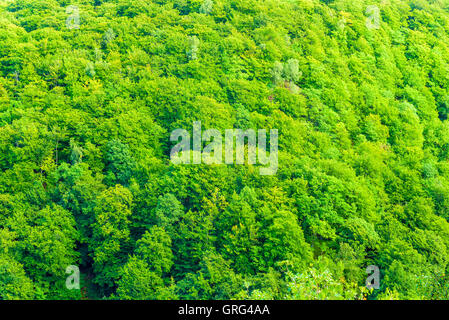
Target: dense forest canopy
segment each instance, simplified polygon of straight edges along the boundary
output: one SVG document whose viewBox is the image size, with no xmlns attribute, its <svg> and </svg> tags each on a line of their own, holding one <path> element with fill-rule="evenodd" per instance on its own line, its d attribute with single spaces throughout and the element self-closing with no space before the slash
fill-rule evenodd
<svg viewBox="0 0 449 320">
<path fill-rule="evenodd" d="M 371 1 L 329 0 L 12 0 L 0 1 L 0 299 L 449 299 L 449 2 L 445 0 Z M 193 121 L 201 121 L 203 128 L 279 130 L 279 165 L 276 175 L 260 175 L 258 165 L 176 165 L 170 162 L 170 133 L 177 128 L 191 129 Z M 377 266 L 380 271 L 380 289 L 366 289 L 367 266 Z M 81 290 L 69 290 L 66 271 L 75 266 L 81 269 Z"/>
</svg>

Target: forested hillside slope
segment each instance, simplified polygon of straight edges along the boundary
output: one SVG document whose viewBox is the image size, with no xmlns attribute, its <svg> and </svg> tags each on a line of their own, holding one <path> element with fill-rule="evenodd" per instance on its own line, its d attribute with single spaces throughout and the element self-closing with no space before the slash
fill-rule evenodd
<svg viewBox="0 0 449 320">
<path fill-rule="evenodd" d="M 0 1 L 0 299 L 447 299 L 449 250 L 449 1 L 437 0 L 332 1 L 303 0 L 12 0 Z M 193 121 L 201 121 L 203 128 L 279 129 L 279 167 L 276 175 L 260 176 L 257 165 L 175 165 L 170 162 L 170 133 L 177 128 L 191 129 Z M 380 269 L 380 289 L 365 288 L 366 268 L 372 264 Z M 81 290 L 70 290 L 66 285 L 68 266 L 81 268 Z"/>
</svg>

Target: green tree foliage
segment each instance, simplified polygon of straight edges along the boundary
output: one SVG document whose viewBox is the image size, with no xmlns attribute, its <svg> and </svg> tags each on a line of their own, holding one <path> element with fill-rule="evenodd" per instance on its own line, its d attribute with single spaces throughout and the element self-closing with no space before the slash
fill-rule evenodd
<svg viewBox="0 0 449 320">
<path fill-rule="evenodd" d="M 173 234 L 175 233 L 175 225 L 181 218 L 184 214 L 184 209 L 181 203 L 177 200 L 175 196 L 169 193 L 159 197 L 155 211 L 155 221 L 157 225 L 164 228 L 169 231 Z"/>
<path fill-rule="evenodd" d="M 119 276 L 118 271 L 126 262 L 127 253 L 131 247 L 130 241 L 129 218 L 132 212 L 132 195 L 130 191 L 121 185 L 117 185 L 102 192 L 97 199 L 97 204 L 94 209 L 95 221 L 92 227 L 92 234 L 90 247 L 92 250 L 93 267 L 96 274 L 95 282 L 103 286 L 110 286 Z"/>
<path fill-rule="evenodd" d="M 134 168 L 135 168 L 135 163 L 130 153 L 129 148 L 118 140 L 113 140 L 107 143 L 106 164 L 106 169 L 108 170 L 107 177 L 109 179 L 114 183 L 119 183 L 123 185 L 127 184 L 129 179 L 132 177 Z"/>
<path fill-rule="evenodd" d="M 444 1 L 381 1 L 373 7 L 373 1 L 205 0 L 136 1 L 130 0 L 79 1 L 73 4 L 58 0 L 13 0 L 0 2 L 0 299 L 80 299 L 80 291 L 66 289 L 67 266 L 79 266 L 90 298 L 124 299 L 448 299 L 449 262 L 449 15 Z M 179 128 L 191 131 L 193 121 L 201 121 L 202 129 L 279 129 L 279 168 L 275 176 L 260 176 L 258 165 L 176 165 L 170 162 L 170 132 Z M 366 266 L 378 265 L 381 278 L 379 290 L 365 290 Z"/>
<path fill-rule="evenodd" d="M 33 286 L 33 282 L 27 277 L 22 265 L 9 257 L 5 255 L 1 255 L 0 258 L 0 296 L 2 300 L 18 300 L 33 299 L 35 296 L 35 291 Z"/>
</svg>

